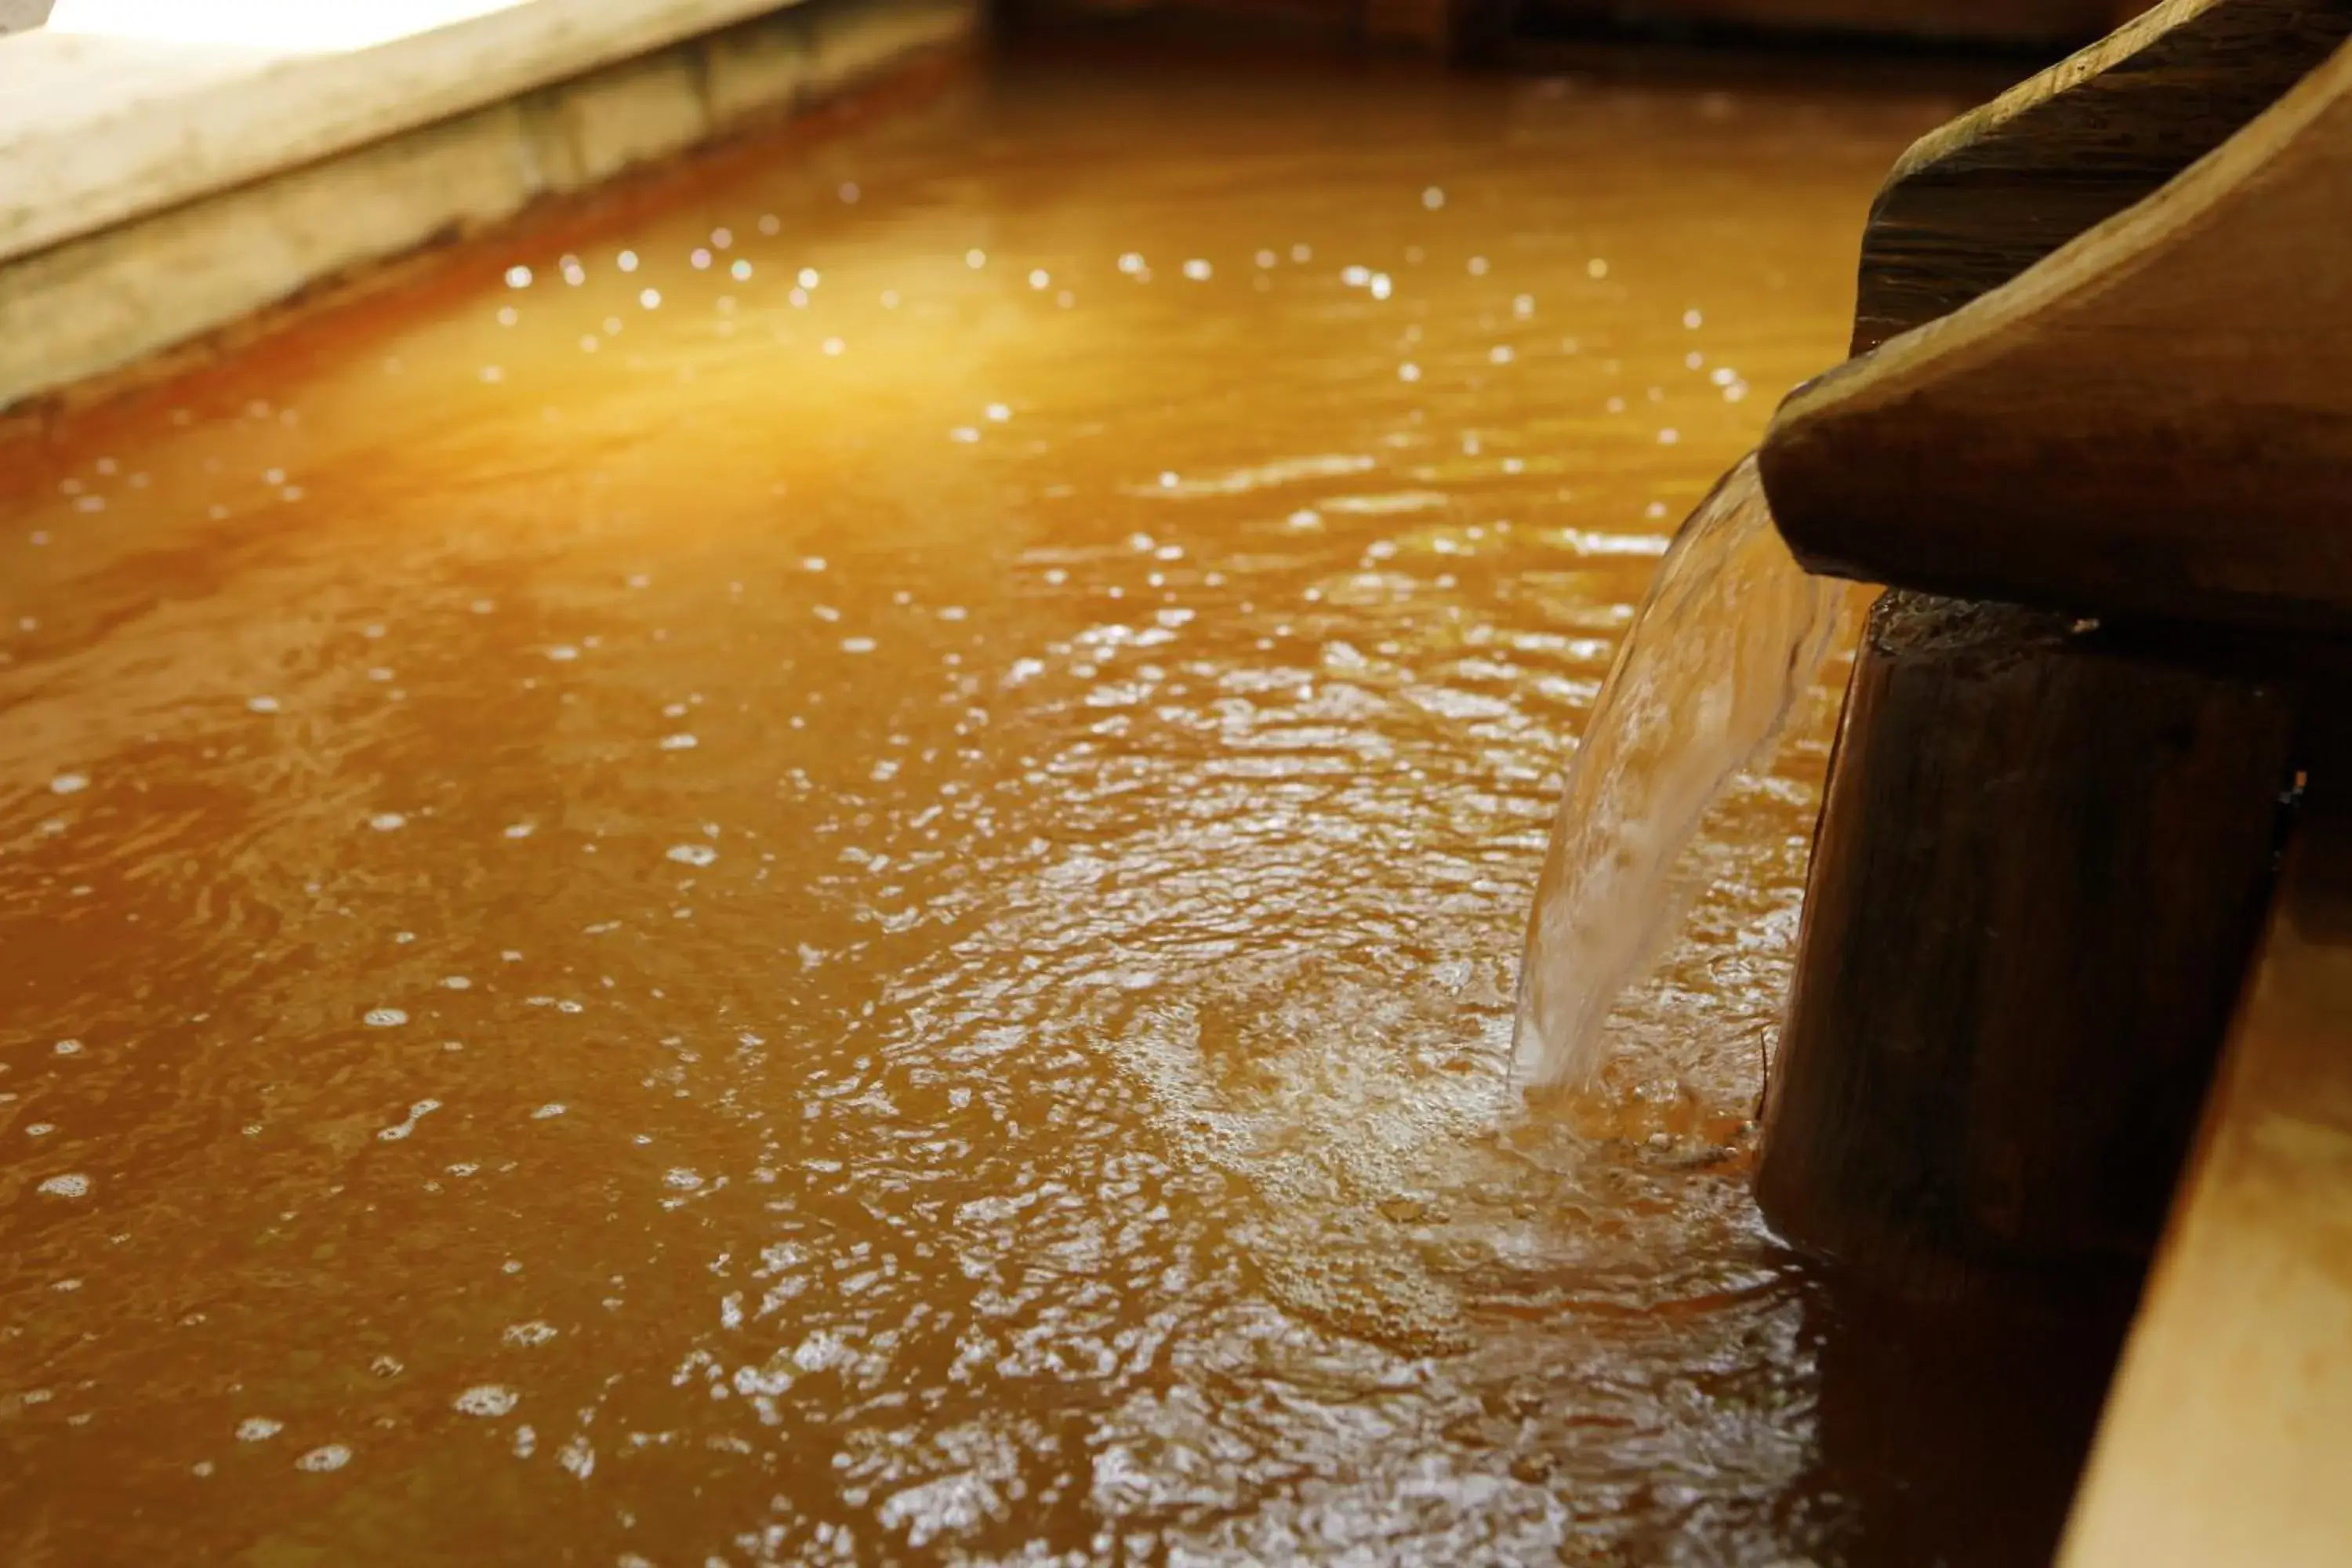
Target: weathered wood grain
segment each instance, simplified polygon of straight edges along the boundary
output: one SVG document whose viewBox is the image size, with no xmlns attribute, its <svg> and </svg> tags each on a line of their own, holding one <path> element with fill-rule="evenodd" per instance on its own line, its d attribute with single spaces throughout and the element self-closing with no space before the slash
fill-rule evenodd
<svg viewBox="0 0 2352 1568">
<path fill-rule="evenodd" d="M 1859 354 L 1995 289 L 2093 226 L 2141 201 L 2263 112 L 2352 34 L 2352 4 L 2343 0 L 2165 0 L 2105 38 L 1920 140 L 1898 162 L 1874 205 L 1862 248 L 1853 352 Z"/>
<path fill-rule="evenodd" d="M 1758 1196 L 1781 1234 L 1887 1289 L 1928 1300 L 2022 1296 L 2053 1302 L 2126 1301 L 2155 1243 L 2263 906 L 2297 707 L 2292 689 L 2123 655 L 2056 616 L 1891 592 L 1873 611 L 1852 682 L 1810 875 L 1795 988 L 1767 1101 Z"/>
<path fill-rule="evenodd" d="M 1760 458 L 1775 516 L 1799 558 L 1814 570 L 1974 597 L 2184 620 L 2336 631 L 2352 627 L 2352 47 L 2341 47 L 2281 100 L 2154 196 L 2083 235 L 2007 284 L 1798 390 L 1778 413 Z"/>
</svg>

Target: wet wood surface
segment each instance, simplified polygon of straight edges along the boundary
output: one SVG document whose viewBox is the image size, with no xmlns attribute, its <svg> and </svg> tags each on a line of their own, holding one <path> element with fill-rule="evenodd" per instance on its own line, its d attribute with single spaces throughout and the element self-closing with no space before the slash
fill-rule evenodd
<svg viewBox="0 0 2352 1568">
<path fill-rule="evenodd" d="M 2352 620 L 2352 48 L 2341 48 L 2243 131 L 2153 197 L 2084 236 L 2004 287 L 1802 387 L 1780 409 L 1762 453 L 1762 470 L 1784 536 L 1811 568 L 1964 596 L 2223 624 L 2337 630 Z"/>
<path fill-rule="evenodd" d="M 1874 608 L 1855 668 L 1811 867 L 1790 1013 L 1768 1096 L 1758 1191 L 1768 1216 L 1784 1236 L 1893 1290 L 1929 1300 L 2034 1299 L 2061 1303 L 2127 1301 L 2157 1239 L 2265 900 L 2297 708 L 2290 689 L 2123 656 L 2059 616 L 1895 592 Z"/>
<path fill-rule="evenodd" d="M 2352 1554 L 2352 818 L 2335 811 L 2302 832 L 2202 1135 L 2200 1152 L 2121 1368 L 2061 1560 L 2063 1568 L 2165 1568 L 2170 1564 L 2261 1563 L 2269 1568 L 2336 1568 Z"/>
</svg>

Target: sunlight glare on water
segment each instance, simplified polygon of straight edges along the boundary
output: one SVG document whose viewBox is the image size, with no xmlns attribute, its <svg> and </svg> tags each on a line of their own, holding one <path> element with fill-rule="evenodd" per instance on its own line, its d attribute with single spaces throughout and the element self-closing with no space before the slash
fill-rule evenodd
<svg viewBox="0 0 2352 1568">
<path fill-rule="evenodd" d="M 1208 68 L 1051 64 L 980 72 L 830 133 L 771 141 L 449 253 L 416 277 L 153 393 L 12 437 L 0 465 L 0 1551 L 12 1568 L 120 1563 L 1757 1563 L 1836 1552 L 1858 1505 L 1823 1454 L 1837 1392 L 1819 1281 L 1766 1235 L 1747 1191 L 1755 1034 L 1778 1010 L 1834 695 L 1810 696 L 1770 771 L 1737 776 L 1694 838 L 1698 896 L 1576 1119 L 1502 1123 L 1518 942 L 1567 758 L 1678 518 L 1845 336 L 1860 215 L 1891 157 L 1949 106 L 1919 98 L 1318 70 L 1220 59 Z"/>
</svg>

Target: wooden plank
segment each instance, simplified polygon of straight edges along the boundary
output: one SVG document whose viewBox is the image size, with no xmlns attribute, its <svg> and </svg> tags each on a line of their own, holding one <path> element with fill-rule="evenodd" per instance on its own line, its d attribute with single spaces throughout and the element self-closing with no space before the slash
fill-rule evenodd
<svg viewBox="0 0 2352 1568">
<path fill-rule="evenodd" d="M 778 8 L 779 0 L 416 0 L 376 16 L 361 7 L 277 8 L 295 22 L 373 28 L 373 40 L 355 47 L 323 47 L 320 38 L 204 44 L 140 34 L 101 5 L 60 5 L 48 28 L 0 39 L 0 258 L 18 257 L 666 47 Z M 194 4 L 177 10 L 191 27 L 226 13 Z M 404 32 L 404 16 L 438 23 Z"/>
<path fill-rule="evenodd" d="M 2309 0 L 2165 0 L 2118 30 L 1922 139 L 1896 164 L 1874 205 L 1862 247 L 1853 353 L 1864 353 L 1997 288 L 2080 234 L 2144 199 L 2260 114 L 2352 34 L 2352 4 Z"/>
<path fill-rule="evenodd" d="M 2231 1041 L 2200 1151 L 2119 1372 L 2061 1559 L 2063 1568 L 2193 1568 L 2242 1563 L 2272 1568 L 2337 1568 L 2352 1560 L 2352 820 L 2339 815 L 2308 827 L 2291 857 L 2279 906 Z"/>
<path fill-rule="evenodd" d="M 2242 625 L 2339 629 L 2352 623 L 2352 47 L 2341 47 L 2274 105 L 2151 198 L 2084 234 L 2006 285 L 1799 390 L 1777 415 L 1760 460 L 1776 516 L 1798 557 L 1812 569 L 1969 597 Z"/>
<path fill-rule="evenodd" d="M 2031 1299 L 2046 1305 L 2128 1309 L 2162 1225 L 2270 889 L 2273 849 L 2298 706 L 2292 689 L 2148 660 L 2056 616 L 1893 592 L 1874 606 L 1858 654 L 1809 876 L 1794 990 L 1767 1101 L 1757 1190 L 1780 1233 L 1887 1289 L 1930 1300 Z"/>
</svg>

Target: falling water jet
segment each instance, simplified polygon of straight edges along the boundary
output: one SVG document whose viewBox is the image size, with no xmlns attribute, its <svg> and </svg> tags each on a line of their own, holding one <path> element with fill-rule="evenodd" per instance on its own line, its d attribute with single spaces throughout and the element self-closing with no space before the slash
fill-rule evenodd
<svg viewBox="0 0 2352 1568">
<path fill-rule="evenodd" d="M 1851 584 L 1806 574 L 1775 530 L 1752 454 L 1734 467 L 1677 531 L 1612 668 L 1569 773 L 1530 918 L 1518 983 L 1510 1078 L 1517 1089 L 1571 1089 L 1586 1082 L 1605 1059 L 1603 1027 L 1617 996 L 1648 967 L 1672 931 L 1681 902 L 1671 875 L 1675 861 L 1732 777 L 1768 751 L 1832 647 L 1856 590 Z"/>
</svg>

